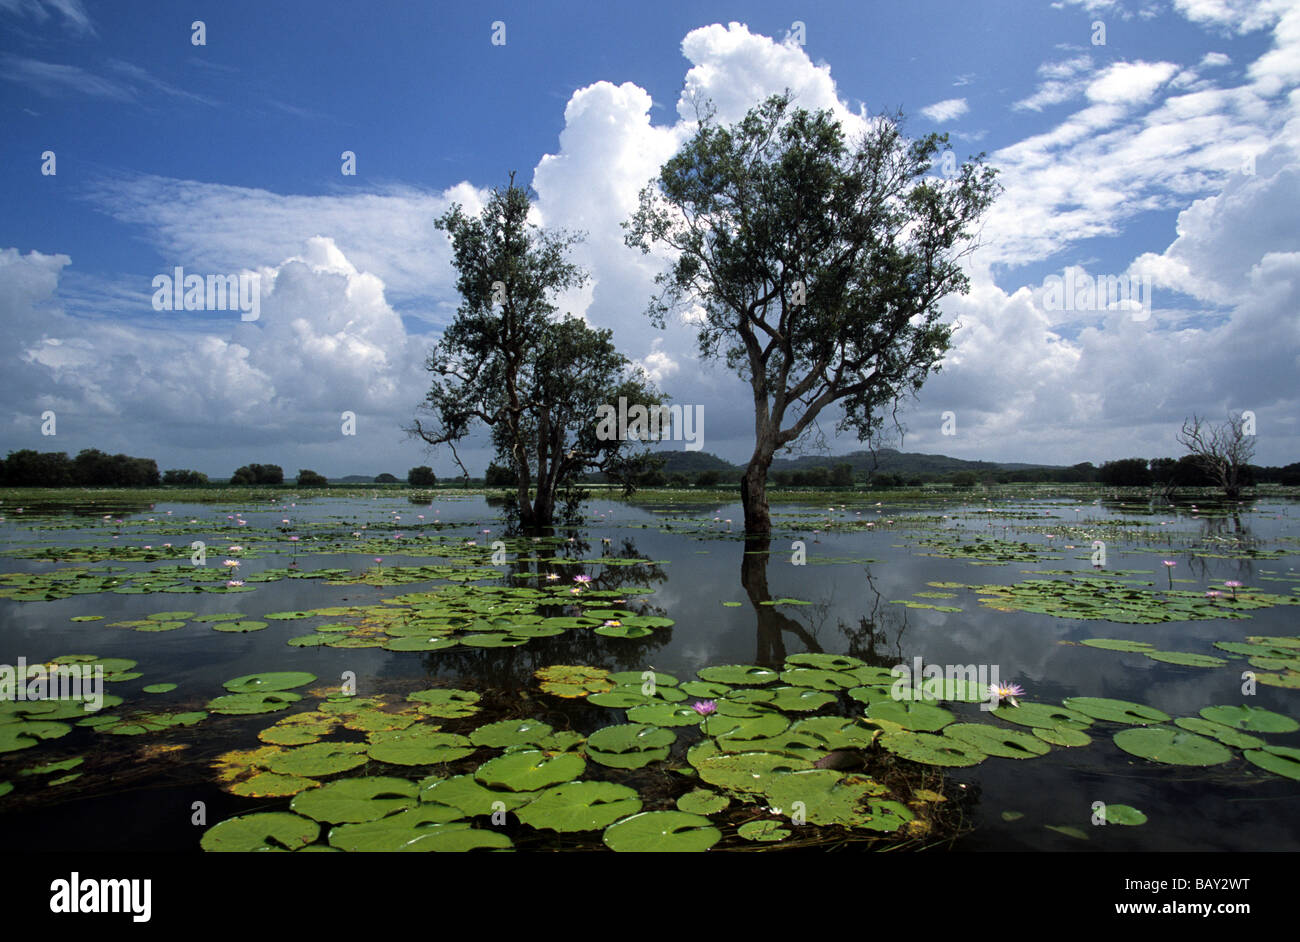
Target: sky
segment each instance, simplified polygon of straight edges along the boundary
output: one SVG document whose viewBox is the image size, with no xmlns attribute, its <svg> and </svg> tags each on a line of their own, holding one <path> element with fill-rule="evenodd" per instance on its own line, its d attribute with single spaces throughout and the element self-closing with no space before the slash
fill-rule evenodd
<svg viewBox="0 0 1300 942">
<path fill-rule="evenodd" d="M 959 161 L 982 152 L 1005 189 L 981 222 L 977 248 L 963 260 L 971 290 L 942 300 L 943 320 L 957 326 L 941 370 L 900 407 L 896 448 L 975 459 L 1056 464 L 1181 454 L 1175 436 L 1186 417 L 1255 413 L 1257 464 L 1300 461 L 1300 4 L 1278 0 L 920 0 L 908 3 L 497 2 L 492 6 L 398 2 L 111 2 L 0 0 L 0 451 L 121 451 L 222 478 L 249 461 L 333 475 L 455 471 L 451 455 L 404 435 L 430 385 L 424 361 L 459 306 L 448 238 L 433 222 L 454 203 L 475 215 L 512 172 L 535 191 L 534 217 L 543 228 L 584 234 L 569 257 L 591 275 L 587 286 L 555 299 L 560 310 L 612 331 L 616 345 L 679 404 L 704 410 L 703 450 L 740 462 L 753 450 L 753 411 L 744 381 L 719 362 L 700 360 L 689 314 L 658 329 L 644 312 L 669 257 L 626 247 L 622 228 L 642 189 L 696 130 L 692 99 L 710 99 L 724 125 L 788 87 L 800 107 L 831 110 L 852 140 L 877 115 L 902 111 L 908 136 L 947 132 Z M 241 276 L 257 286 L 256 320 L 232 302 L 223 310 L 157 310 L 155 278 L 183 274 Z M 1062 306 L 1056 286 L 1111 277 L 1146 286 L 1147 301 Z M 842 454 L 864 447 L 828 414 L 794 452 Z M 461 451 L 474 474 L 492 457 L 481 435 Z"/>
</svg>

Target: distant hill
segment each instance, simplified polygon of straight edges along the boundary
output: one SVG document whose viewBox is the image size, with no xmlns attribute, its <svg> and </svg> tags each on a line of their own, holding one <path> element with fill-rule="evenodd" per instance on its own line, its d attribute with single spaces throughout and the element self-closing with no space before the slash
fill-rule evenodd
<svg viewBox="0 0 1300 942">
<path fill-rule="evenodd" d="M 355 474 L 337 478 L 329 478 L 330 483 L 349 484 L 374 483 L 374 475 L 359 475 Z"/>
<path fill-rule="evenodd" d="M 830 468 L 846 462 L 852 467 L 856 476 L 865 476 L 871 473 L 930 474 L 942 475 L 960 471 L 987 472 L 1034 469 L 1051 469 L 1063 466 L 969 460 L 921 453 L 906 453 L 890 448 L 881 448 L 874 455 L 867 451 L 857 451 L 843 456 L 807 455 L 794 458 L 778 458 L 773 461 L 771 471 L 806 471 L 816 467 Z M 706 470 L 743 474 L 743 466 L 735 465 L 707 452 L 663 451 L 667 458 L 663 469 L 666 474 L 680 473 L 691 474 Z"/>
</svg>

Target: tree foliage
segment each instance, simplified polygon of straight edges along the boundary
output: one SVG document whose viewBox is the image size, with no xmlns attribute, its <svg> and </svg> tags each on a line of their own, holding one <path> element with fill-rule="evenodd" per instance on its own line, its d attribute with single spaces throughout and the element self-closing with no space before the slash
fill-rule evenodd
<svg viewBox="0 0 1300 942">
<path fill-rule="evenodd" d="M 560 500 L 573 512 L 583 493 L 575 484 L 584 473 L 601 472 L 630 489 L 648 458 L 646 452 L 633 453 L 627 440 L 600 438 L 596 429 L 597 408 L 624 396 L 634 403 L 659 404 L 663 398 L 613 345 L 611 331 L 593 329 L 577 318 L 556 319 L 555 296 L 585 283 L 588 276 L 565 258 L 577 237 L 545 232 L 527 221 L 531 203 L 527 191 L 514 185 L 512 174 L 508 188 L 495 190 L 478 219 L 468 218 L 456 204 L 436 224 L 449 233 L 461 302 L 457 315 L 426 362 L 433 379 L 422 412 L 408 431 L 434 446 L 447 445 L 468 478 L 456 448 L 478 424 L 489 428 L 498 463 L 515 471 L 515 508 L 524 526 L 550 526 Z"/>
<path fill-rule="evenodd" d="M 995 196 L 994 172 L 974 157 L 948 180 L 927 175 L 948 138 L 936 135 L 905 142 L 896 119 L 880 117 L 852 148 L 831 112 L 793 109 L 789 92 L 762 102 L 733 127 L 719 127 L 706 111 L 696 134 L 641 193 L 639 208 L 625 225 L 627 245 L 647 251 L 661 245 L 675 257 L 646 313 L 662 327 L 671 312 L 698 306 L 704 312 L 697 329 L 701 355 L 720 359 L 750 385 L 755 409 L 757 443 L 741 487 L 748 531 L 771 531 L 764 482 L 774 454 L 798 442 L 832 403 L 840 407 L 839 428 L 870 439 L 899 398 L 916 391 L 948 350 L 950 327 L 940 322 L 939 300 L 969 287 L 958 260 L 970 250 L 955 251 Z"/>
</svg>

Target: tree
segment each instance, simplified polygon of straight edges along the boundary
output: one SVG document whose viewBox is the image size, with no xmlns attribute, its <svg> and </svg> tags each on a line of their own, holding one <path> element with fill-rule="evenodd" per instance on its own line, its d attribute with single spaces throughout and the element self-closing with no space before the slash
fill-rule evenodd
<svg viewBox="0 0 1300 942">
<path fill-rule="evenodd" d="M 831 469 L 829 482 L 831 486 L 840 487 L 846 487 L 851 488 L 853 485 L 853 472 L 851 464 L 847 463 L 838 463 Z"/>
<path fill-rule="evenodd" d="M 695 479 L 695 486 L 700 487 L 713 487 L 719 484 L 720 478 L 720 473 L 716 470 L 706 470 L 698 473 Z"/>
<path fill-rule="evenodd" d="M 951 478 L 953 488 L 964 489 L 972 488 L 978 481 L 977 475 L 973 472 L 969 471 L 960 471 L 954 473 Z"/>
<path fill-rule="evenodd" d="M 1228 499 L 1236 501 L 1243 487 L 1248 486 L 1248 465 L 1253 457 L 1255 445 L 1254 436 L 1246 433 L 1246 423 L 1241 415 L 1231 416 L 1223 426 L 1211 426 L 1195 414 L 1185 422 L 1176 439 L 1189 450 L 1189 455 L 1206 474 L 1212 477 Z"/>
<path fill-rule="evenodd" d="M 393 484 L 400 483 L 398 478 L 390 473 L 381 473 L 374 478 L 374 483 L 383 484 Z"/>
<path fill-rule="evenodd" d="M 283 472 L 281 466 L 273 465 L 250 464 L 241 467 L 235 471 L 230 480 L 231 485 L 279 485 L 283 483 Z"/>
<path fill-rule="evenodd" d="M 512 487 L 518 485 L 518 477 L 514 468 L 490 462 L 484 473 L 484 483 L 486 487 Z"/>
<path fill-rule="evenodd" d="M 1097 481 L 1104 485 L 1114 487 L 1144 487 L 1152 484 L 1152 476 L 1145 458 L 1129 458 L 1105 462 L 1097 471 Z"/>
<path fill-rule="evenodd" d="M 757 439 L 740 487 L 747 532 L 768 533 L 772 529 L 766 493 L 766 474 L 775 454 L 797 442 L 832 403 L 843 410 L 836 430 L 853 429 L 861 441 L 872 437 L 883 423 L 885 408 L 920 386 L 948 349 L 951 327 L 940 323 L 939 299 L 969 288 L 957 261 L 974 247 L 952 252 L 995 197 L 994 169 L 981 167 L 982 154 L 946 181 L 925 175 L 948 138 L 933 134 L 906 144 L 895 119 L 881 117 L 851 151 L 829 111 L 792 110 L 790 92 L 764 101 L 733 128 L 715 126 L 711 110 L 702 116 L 698 132 L 641 193 L 639 209 L 625 224 L 627 245 L 647 251 L 661 242 L 676 255 L 671 268 L 656 279 L 661 289 L 646 311 L 661 328 L 669 312 L 700 306 L 699 347 L 704 358 L 721 358 L 751 386 Z"/>
<path fill-rule="evenodd" d="M 436 485 L 436 477 L 431 467 L 427 466 L 418 466 L 410 469 L 408 473 L 407 481 L 408 485 L 422 487 Z"/>
<path fill-rule="evenodd" d="M 577 318 L 554 319 L 553 295 L 584 284 L 587 276 L 564 258 L 576 237 L 547 233 L 526 222 L 531 202 L 525 189 L 515 186 L 512 173 L 508 188 L 495 190 L 478 220 L 467 218 L 456 204 L 435 225 L 449 233 L 462 304 L 426 364 L 434 379 L 422 410 L 433 417 L 431 427 L 417 418 L 408 432 L 435 446 L 446 444 L 468 478 L 455 447 L 478 423 L 489 427 L 498 462 L 515 470 L 515 506 L 521 523 L 527 528 L 551 526 L 561 499 L 573 514 L 584 493 L 576 486 L 582 475 L 595 470 L 634 489 L 634 476 L 646 467 L 648 451 L 631 455 L 627 437 L 602 435 L 595 422 L 601 406 L 617 404 L 620 398 L 649 407 L 661 405 L 662 397 L 613 345 L 611 331 L 593 329 Z"/>
<path fill-rule="evenodd" d="M 176 485 L 195 486 L 208 484 L 208 477 L 204 473 L 188 469 L 168 469 L 162 475 L 162 485 Z"/>
<path fill-rule="evenodd" d="M 328 485 L 328 479 L 324 476 L 310 469 L 299 469 L 297 476 L 296 483 L 298 487 L 323 487 Z"/>
</svg>

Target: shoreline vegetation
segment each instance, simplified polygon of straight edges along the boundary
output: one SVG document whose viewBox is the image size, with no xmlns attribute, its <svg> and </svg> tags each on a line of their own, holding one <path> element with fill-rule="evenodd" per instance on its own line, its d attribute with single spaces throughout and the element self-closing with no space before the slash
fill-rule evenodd
<svg viewBox="0 0 1300 942">
<path fill-rule="evenodd" d="M 446 484 L 416 487 L 405 484 L 335 484 L 302 488 L 290 483 L 279 485 L 229 485 L 216 483 L 203 486 L 171 486 L 100 488 L 79 486 L 57 487 L 0 487 L 0 512 L 16 512 L 15 505 L 66 504 L 71 501 L 138 503 L 179 502 L 267 502 L 284 498 L 299 500 L 327 497 L 360 497 L 406 493 L 412 502 L 485 496 L 495 501 L 509 498 L 513 492 L 498 486 Z M 1186 488 L 1167 501 L 1147 487 L 1117 487 L 1095 483 L 1012 483 L 962 487 L 943 484 L 895 488 L 843 487 L 772 487 L 769 493 L 773 501 L 785 503 L 887 501 L 893 503 L 904 501 L 996 500 L 1017 497 L 1134 501 L 1158 501 L 1162 503 L 1223 503 L 1222 493 L 1213 487 Z M 620 486 L 608 484 L 582 485 L 590 500 L 609 500 L 631 503 L 734 503 L 741 499 L 736 485 L 701 487 L 646 486 L 626 496 Z M 1300 499 L 1300 486 L 1261 484 L 1242 495 L 1241 503 L 1262 497 Z"/>
</svg>

